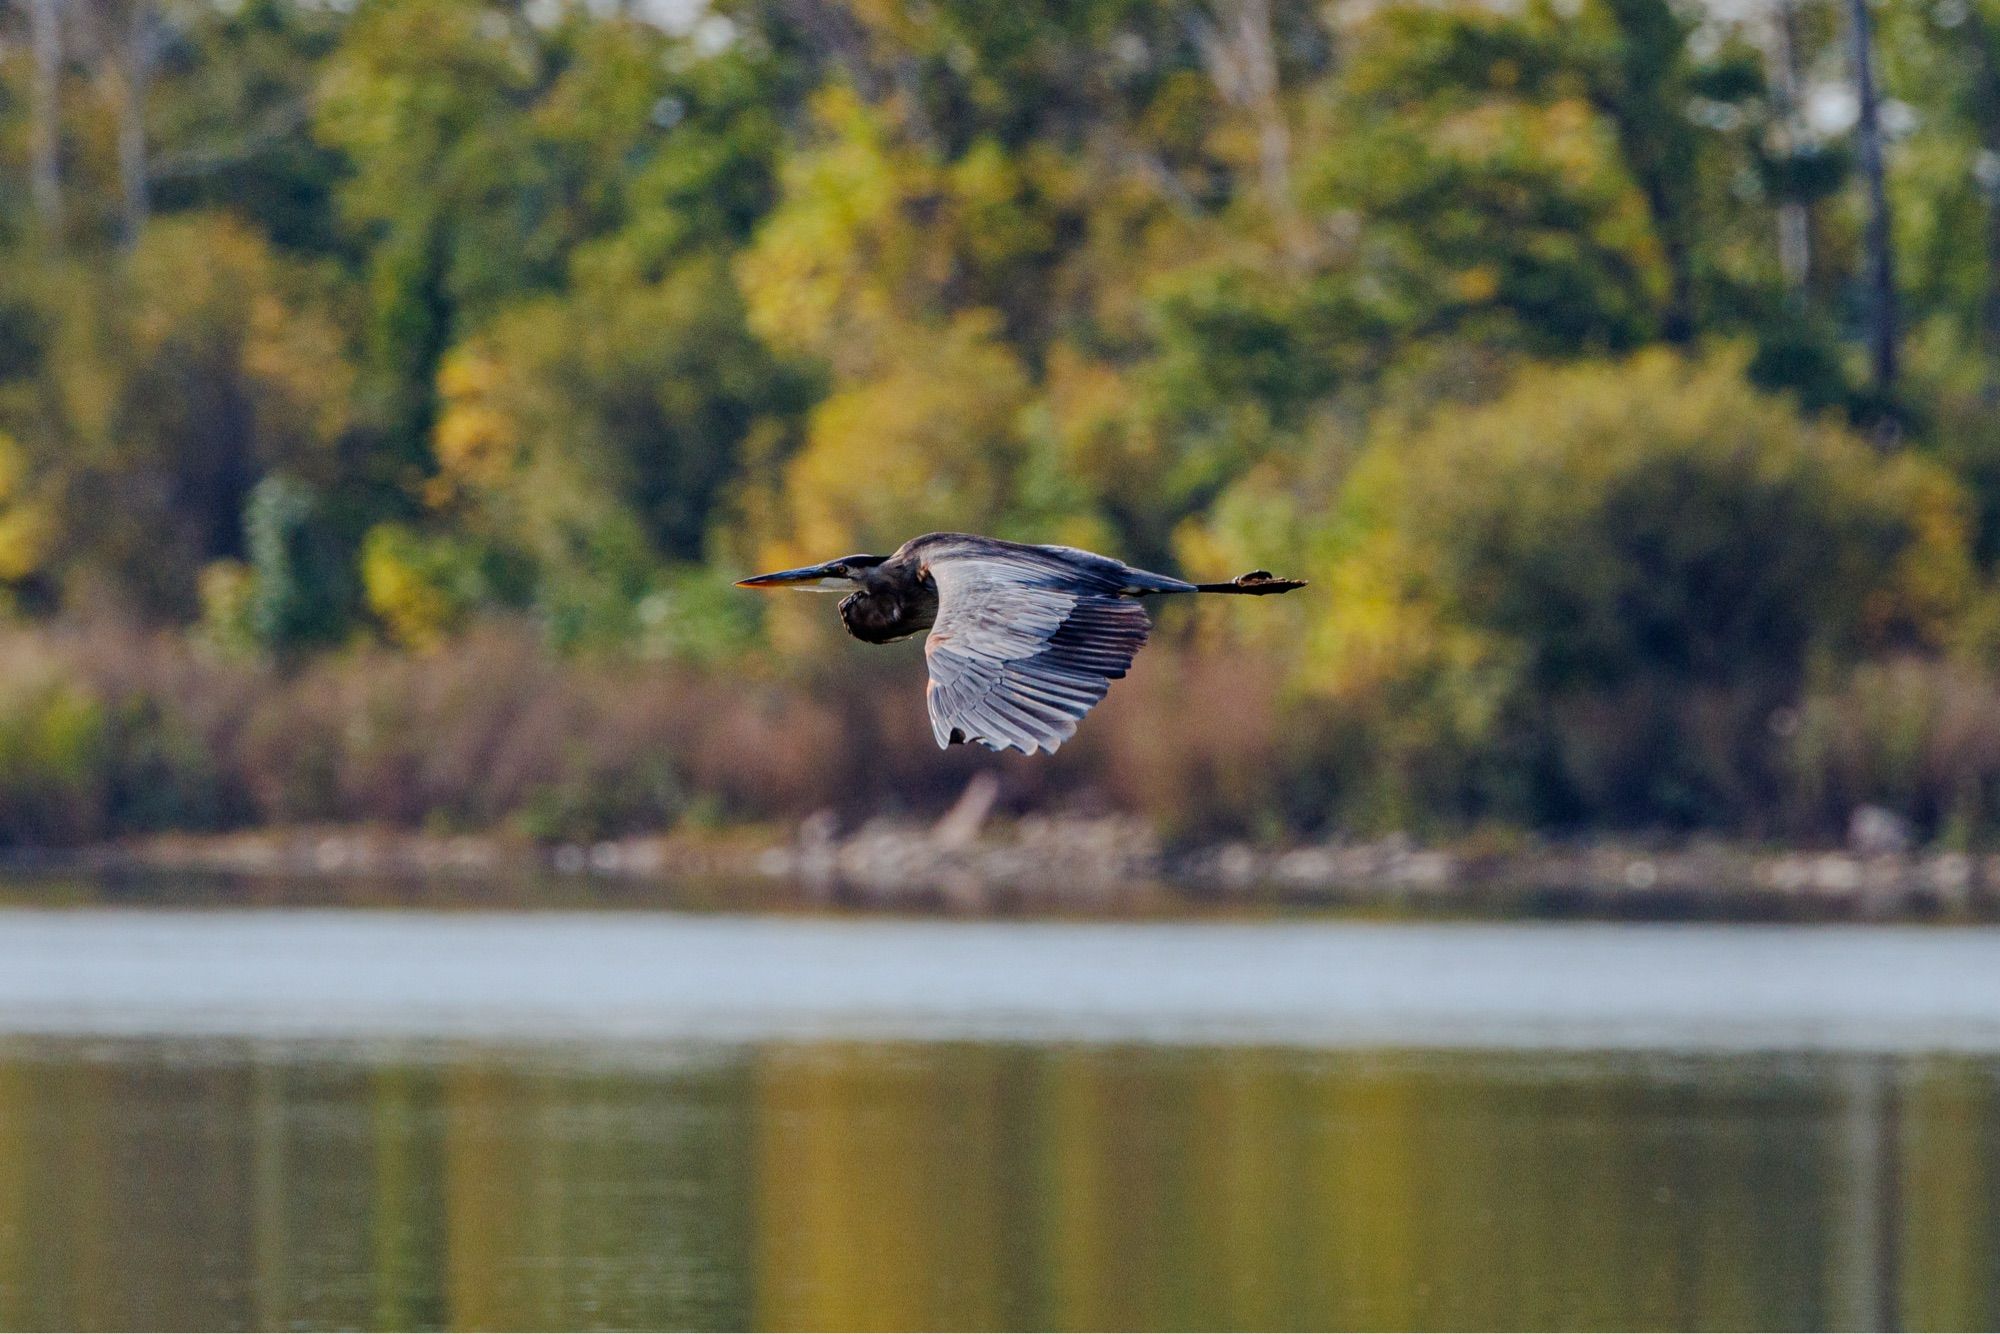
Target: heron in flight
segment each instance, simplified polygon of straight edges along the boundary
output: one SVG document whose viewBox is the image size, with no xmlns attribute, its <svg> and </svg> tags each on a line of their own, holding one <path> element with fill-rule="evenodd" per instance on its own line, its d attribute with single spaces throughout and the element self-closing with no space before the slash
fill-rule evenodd
<svg viewBox="0 0 2000 1334">
<path fill-rule="evenodd" d="M 934 533 L 912 539 L 891 555 L 858 555 L 738 581 L 740 587 L 844 592 L 838 610 L 848 634 L 869 643 L 890 643 L 927 631 L 927 709 L 940 747 L 976 741 L 992 749 L 1052 753 L 1074 734 L 1079 720 L 1108 693 L 1109 681 L 1123 677 L 1151 629 L 1139 598 L 1182 593 L 1258 595 L 1288 592 L 1304 584 L 1257 570 L 1228 583 L 1197 584 L 1131 567 L 1118 560 L 1071 547 L 1023 544 L 963 533 Z"/>
</svg>

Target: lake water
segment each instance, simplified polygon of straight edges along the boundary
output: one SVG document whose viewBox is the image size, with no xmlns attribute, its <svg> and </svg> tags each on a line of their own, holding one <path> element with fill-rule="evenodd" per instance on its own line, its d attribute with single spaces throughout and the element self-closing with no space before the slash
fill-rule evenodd
<svg viewBox="0 0 2000 1334">
<path fill-rule="evenodd" d="M 989 923 L 631 913 L 0 911 L 0 1327 L 1419 1328 L 2000 1327 L 2000 934 L 1983 930 L 1233 923 Z"/>
</svg>

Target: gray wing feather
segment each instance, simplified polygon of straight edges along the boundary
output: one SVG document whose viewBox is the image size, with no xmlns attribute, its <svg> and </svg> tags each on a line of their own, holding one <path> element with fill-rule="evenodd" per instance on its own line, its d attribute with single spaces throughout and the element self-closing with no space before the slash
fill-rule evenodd
<svg viewBox="0 0 2000 1334">
<path fill-rule="evenodd" d="M 927 567 L 940 595 L 938 617 L 925 646 L 930 676 L 927 700 L 937 742 L 977 741 L 993 749 L 1053 752 L 1075 733 L 1078 721 L 1105 696 L 1110 680 L 1122 678 L 1149 633 L 1150 622 L 1140 605 L 1116 595 L 1117 581 L 1111 577 L 1079 579 L 1057 561 L 1028 551 L 934 556 Z"/>
</svg>

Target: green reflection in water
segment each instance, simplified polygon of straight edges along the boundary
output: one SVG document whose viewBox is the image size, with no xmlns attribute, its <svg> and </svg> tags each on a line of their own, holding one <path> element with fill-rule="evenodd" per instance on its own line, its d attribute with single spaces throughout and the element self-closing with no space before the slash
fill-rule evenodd
<svg viewBox="0 0 2000 1334">
<path fill-rule="evenodd" d="M 1995 1327 L 2000 1309 L 2000 1068 L 1972 1059 L 1363 1053 L 949 1044 L 779 1044 L 688 1052 L 556 1053 L 19 1040 L 0 1043 L 0 1324 L 9 1327 L 1519 1328 Z"/>
</svg>

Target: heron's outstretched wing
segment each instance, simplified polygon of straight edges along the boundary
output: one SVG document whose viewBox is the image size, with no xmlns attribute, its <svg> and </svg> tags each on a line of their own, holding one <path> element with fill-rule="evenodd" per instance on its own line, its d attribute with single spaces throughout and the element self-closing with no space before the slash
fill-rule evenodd
<svg viewBox="0 0 2000 1334">
<path fill-rule="evenodd" d="M 937 556 L 927 565 L 939 597 L 937 618 L 926 643 L 929 711 L 939 746 L 975 740 L 995 750 L 1054 751 L 1075 733 L 1078 721 L 1107 694 L 1109 681 L 1123 677 L 1150 630 L 1149 618 L 1137 603 L 1116 595 L 1117 579 L 1095 572 L 1068 569 L 1054 553 L 1029 551 Z"/>
</svg>

